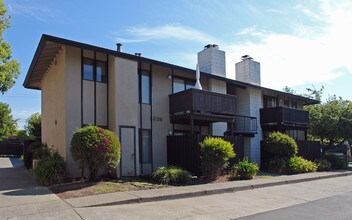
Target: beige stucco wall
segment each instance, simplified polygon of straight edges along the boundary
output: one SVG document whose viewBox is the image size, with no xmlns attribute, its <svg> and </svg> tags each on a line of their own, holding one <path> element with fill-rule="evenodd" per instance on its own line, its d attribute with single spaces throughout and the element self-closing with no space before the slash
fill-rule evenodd
<svg viewBox="0 0 352 220">
<path fill-rule="evenodd" d="M 114 129 L 117 135 L 119 135 L 119 126 L 132 126 L 136 127 L 136 150 L 135 154 L 137 162 L 137 176 L 140 172 L 138 145 L 138 127 L 139 129 L 138 112 L 139 107 L 138 100 L 138 62 L 116 57 L 113 65 L 114 77 L 109 77 L 109 92 L 115 92 L 113 93 L 114 98 L 109 98 L 110 113 L 110 122 L 115 124 L 110 126 Z M 119 176 L 120 167 L 118 167 L 117 172 Z M 109 96 L 113 94 L 109 93 Z"/>
<path fill-rule="evenodd" d="M 172 124 L 170 124 L 169 113 L 169 99 L 168 95 L 172 93 L 172 80 L 166 77 L 171 74 L 171 69 L 165 68 L 158 66 L 153 65 L 152 86 L 152 101 L 153 106 L 152 111 L 153 125 L 152 123 L 153 132 L 152 130 L 153 142 L 154 171 L 157 167 L 167 165 L 167 147 L 166 138 L 170 130 L 172 130 Z M 160 118 L 162 119 L 160 122 Z"/>
<path fill-rule="evenodd" d="M 80 84 L 81 70 L 80 49 L 71 47 L 64 47 L 56 60 L 42 80 L 42 141 L 59 152 L 63 156 L 67 163 L 67 175 L 70 177 L 75 177 L 80 175 L 80 174 L 77 164 L 72 159 L 70 152 L 70 142 L 72 138 L 73 131 L 81 127 L 81 95 Z"/>
<path fill-rule="evenodd" d="M 66 159 L 66 118 L 65 109 L 66 103 L 65 96 L 66 92 L 65 81 L 66 80 L 65 73 L 65 58 L 66 50 L 64 47 L 61 52 L 58 56 L 56 60 L 45 75 L 42 80 L 42 91 L 41 96 L 42 100 L 42 110 L 41 114 L 42 126 L 42 142 L 47 144 L 50 147 L 58 151 L 60 155 Z"/>
<path fill-rule="evenodd" d="M 81 52 L 79 48 L 70 47 L 66 47 L 66 64 L 65 68 L 66 72 L 65 82 L 66 86 L 65 85 L 66 92 L 65 94 L 66 104 L 65 103 L 66 108 L 66 159 L 68 170 L 68 175 L 71 177 L 77 177 L 81 175 L 81 171 L 80 170 L 77 162 L 73 161 L 70 151 L 70 144 L 74 131 L 81 127 L 81 64 Z"/>
<path fill-rule="evenodd" d="M 106 83 L 101 83 L 97 82 L 96 85 L 96 124 L 98 125 L 105 126 L 109 125 L 107 123 L 107 85 Z"/>
</svg>

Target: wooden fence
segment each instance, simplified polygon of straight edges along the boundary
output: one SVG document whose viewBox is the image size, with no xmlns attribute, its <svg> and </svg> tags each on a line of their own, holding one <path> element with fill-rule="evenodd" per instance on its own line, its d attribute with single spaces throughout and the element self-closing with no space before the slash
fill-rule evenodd
<svg viewBox="0 0 352 220">
<path fill-rule="evenodd" d="M 298 147 L 298 156 L 300 156 L 306 159 L 313 161 L 317 159 L 321 158 L 321 147 L 320 142 L 316 141 L 296 140 Z M 271 146 L 264 142 L 261 142 L 261 168 L 266 169 L 268 168 L 268 165 L 269 161 L 273 159 L 273 156 L 269 153 L 267 149 Z"/>
<path fill-rule="evenodd" d="M 18 156 L 23 155 L 23 145 L 21 143 L 15 142 L 6 141 L 2 141 L 1 143 L 0 141 L 0 156 Z"/>
<path fill-rule="evenodd" d="M 169 165 L 176 165 L 181 167 L 187 170 L 196 175 L 201 175 L 200 166 L 201 162 L 200 157 L 200 148 L 199 143 L 203 141 L 206 136 L 202 135 L 186 135 L 182 136 L 167 136 L 167 159 Z M 220 137 L 227 141 L 228 141 L 234 145 L 234 150 L 236 154 L 236 157 L 230 161 L 230 164 L 233 164 L 243 159 L 244 155 L 244 148 L 243 137 L 229 136 Z"/>
</svg>

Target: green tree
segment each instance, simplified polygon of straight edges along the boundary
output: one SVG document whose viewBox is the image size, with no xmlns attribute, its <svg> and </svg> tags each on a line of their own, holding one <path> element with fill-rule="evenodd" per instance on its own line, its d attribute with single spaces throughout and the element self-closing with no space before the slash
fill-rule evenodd
<svg viewBox="0 0 352 220">
<path fill-rule="evenodd" d="M 25 127 L 25 131 L 26 130 L 28 135 L 30 139 L 39 139 L 41 136 L 41 117 L 40 113 L 34 113 L 27 119 L 27 123 Z"/>
<path fill-rule="evenodd" d="M 323 85 L 320 89 L 316 89 L 314 85 L 312 85 L 312 88 L 306 88 L 307 92 L 306 94 L 303 94 L 303 96 L 321 101 L 324 88 L 324 87 Z"/>
<path fill-rule="evenodd" d="M 12 55 L 12 53 L 10 44 L 3 39 L 3 31 L 10 27 L 10 18 L 7 14 L 7 9 L 6 11 L 5 6 L 2 0 L 0 0 L 0 92 L 3 94 L 7 91 L 15 84 L 15 79 L 19 78 L 20 72 L 20 65 L 17 60 L 12 59 L 11 53 Z"/>
<path fill-rule="evenodd" d="M 310 117 L 310 122 L 309 133 L 312 139 L 319 139 L 323 145 L 328 143 L 328 146 L 332 146 L 334 143 L 338 143 L 352 138 L 352 102 L 348 100 L 344 100 L 341 98 L 337 99 L 336 96 L 332 96 L 324 103 L 317 105 L 306 106 L 305 110 L 309 111 Z"/>
<path fill-rule="evenodd" d="M 16 132 L 17 120 L 13 119 L 9 105 L 1 102 L 0 103 L 0 141 L 9 137 L 15 133 Z"/>
</svg>

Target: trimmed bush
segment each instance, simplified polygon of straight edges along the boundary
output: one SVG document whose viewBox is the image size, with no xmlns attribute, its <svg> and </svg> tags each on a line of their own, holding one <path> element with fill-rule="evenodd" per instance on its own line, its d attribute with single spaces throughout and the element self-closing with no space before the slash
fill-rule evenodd
<svg viewBox="0 0 352 220">
<path fill-rule="evenodd" d="M 222 140 L 224 139 L 211 137 L 206 137 L 203 142 L 200 143 L 201 155 L 201 170 L 204 177 L 211 180 L 216 179 L 218 175 L 220 175 L 222 170 L 228 166 L 229 159 L 235 157 L 235 153 L 233 149 L 233 145 L 229 142 Z"/>
<path fill-rule="evenodd" d="M 294 156 L 289 159 L 287 163 L 288 173 L 289 174 L 295 174 L 312 172 L 316 172 L 317 170 L 317 165 L 311 161 L 310 161 L 298 156 Z"/>
<path fill-rule="evenodd" d="M 267 150 L 273 157 L 274 158 L 291 158 L 291 157 L 296 155 L 298 151 L 298 147 L 296 142 L 294 139 L 287 135 L 279 132 L 272 132 L 266 141 L 269 146 Z"/>
<path fill-rule="evenodd" d="M 324 159 L 318 159 L 313 162 L 317 165 L 317 171 L 331 171 L 332 169 L 332 165 L 328 160 Z"/>
<path fill-rule="evenodd" d="M 287 172 L 287 159 L 281 158 L 275 158 L 269 162 L 268 169 L 271 172 L 281 174 L 286 174 Z"/>
<path fill-rule="evenodd" d="M 36 167 L 33 170 L 34 175 L 37 181 L 42 184 L 45 185 L 50 185 L 62 182 L 64 180 L 66 167 L 64 159 L 56 152 L 49 156 L 42 159 L 38 162 Z"/>
<path fill-rule="evenodd" d="M 325 159 L 331 163 L 331 168 L 334 170 L 341 169 L 345 169 L 347 165 L 346 162 L 346 160 L 342 157 L 332 154 L 326 154 L 321 158 Z"/>
<path fill-rule="evenodd" d="M 246 180 L 253 179 L 253 177 L 257 174 L 259 170 L 259 166 L 257 164 L 249 162 L 247 158 L 246 158 L 242 161 L 241 161 L 234 165 L 229 174 L 231 179 L 235 179 Z"/>
<path fill-rule="evenodd" d="M 95 126 L 89 126 L 76 130 L 71 141 L 71 146 L 70 150 L 73 158 L 76 161 L 80 160 L 80 164 L 83 171 L 86 169 L 88 170 L 88 178 L 92 180 L 97 178 L 97 174 L 99 169 L 104 167 L 108 169 L 111 167 L 115 167 L 118 165 L 120 158 L 120 144 L 118 139 L 114 133 L 108 130 Z"/>
<path fill-rule="evenodd" d="M 160 183 L 161 184 L 170 185 L 168 184 L 174 185 L 178 185 L 183 184 L 189 181 L 190 179 L 190 173 L 187 171 L 181 168 L 174 166 L 161 166 L 163 167 L 159 167 L 153 174 L 153 179 Z"/>
</svg>

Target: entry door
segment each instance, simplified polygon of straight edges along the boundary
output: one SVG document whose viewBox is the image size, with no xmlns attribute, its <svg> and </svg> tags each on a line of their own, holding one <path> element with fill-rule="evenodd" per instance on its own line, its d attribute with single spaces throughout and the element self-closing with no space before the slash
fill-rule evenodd
<svg viewBox="0 0 352 220">
<path fill-rule="evenodd" d="M 121 175 L 124 176 L 135 176 L 136 174 L 136 157 L 135 153 L 136 149 L 136 140 L 135 142 L 136 134 L 135 127 L 129 126 L 120 126 L 120 131 L 121 151 L 121 162 L 120 166 L 121 170 Z"/>
</svg>

